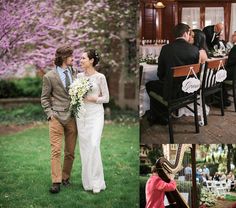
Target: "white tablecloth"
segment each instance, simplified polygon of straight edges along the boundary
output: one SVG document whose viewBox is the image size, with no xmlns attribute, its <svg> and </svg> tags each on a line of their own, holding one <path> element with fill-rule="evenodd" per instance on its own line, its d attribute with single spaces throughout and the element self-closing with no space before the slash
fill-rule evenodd
<svg viewBox="0 0 236 208">
<path fill-rule="evenodd" d="M 141 83 L 139 99 L 139 112 L 140 116 L 142 116 L 144 115 L 146 111 L 150 109 L 150 99 L 146 91 L 145 84 L 150 81 L 152 80 L 156 80 L 158 79 L 157 74 L 157 69 L 158 65 L 150 65 L 145 63 L 141 63 L 139 64 L 143 66 L 143 71 Z"/>
<path fill-rule="evenodd" d="M 139 113 L 140 117 L 144 115 L 146 111 L 150 109 L 150 99 L 147 93 L 145 86 L 146 83 L 153 80 L 158 80 L 157 73 L 157 71 L 158 65 L 152 65 L 144 63 L 141 63 L 139 64 L 143 66 L 143 71 L 141 83 L 139 98 Z M 187 116 L 194 116 L 194 115 L 191 111 L 184 107 L 184 108 L 179 109 L 178 116 L 178 117 Z M 201 126 L 203 122 L 202 104 L 201 100 L 199 101 L 200 105 L 200 107 L 198 104 L 198 115 L 201 116 Z M 206 114 L 208 115 L 210 110 L 209 106 L 206 105 Z M 191 104 L 188 106 L 193 109 L 193 105 Z M 202 76 L 201 79 L 202 81 Z"/>
<path fill-rule="evenodd" d="M 141 45 L 139 49 L 140 56 L 143 58 L 147 57 L 147 55 L 154 57 L 158 57 L 160 53 L 161 49 L 163 45 L 161 44 L 157 44 L 159 45 Z"/>
</svg>

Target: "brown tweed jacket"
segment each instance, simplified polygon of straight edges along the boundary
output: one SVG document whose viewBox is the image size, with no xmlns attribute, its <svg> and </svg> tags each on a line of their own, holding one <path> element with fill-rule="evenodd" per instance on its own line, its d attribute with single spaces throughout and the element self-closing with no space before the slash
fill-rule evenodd
<svg viewBox="0 0 236 208">
<path fill-rule="evenodd" d="M 48 119 L 52 116 L 56 117 L 64 126 L 73 116 L 70 110 L 69 111 L 70 102 L 70 98 L 68 93 L 64 86 L 56 69 L 57 68 L 55 68 L 44 75 L 43 80 L 42 92 L 41 97 L 41 104 L 47 116 L 47 120 Z M 73 80 L 76 76 L 76 70 L 75 70 L 71 68 L 70 70 Z"/>
</svg>

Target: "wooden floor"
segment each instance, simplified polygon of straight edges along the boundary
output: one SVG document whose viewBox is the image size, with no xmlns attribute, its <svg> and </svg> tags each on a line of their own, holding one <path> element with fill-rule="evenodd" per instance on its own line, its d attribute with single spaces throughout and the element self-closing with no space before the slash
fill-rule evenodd
<svg viewBox="0 0 236 208">
<path fill-rule="evenodd" d="M 234 111 L 233 102 L 230 107 L 225 108 L 225 115 L 221 117 L 220 109 L 218 108 L 211 107 L 210 113 L 208 116 L 208 125 L 206 126 L 200 127 L 200 133 L 196 134 L 195 132 L 194 117 L 182 117 L 174 120 L 173 124 L 174 136 L 174 143 L 188 143 L 203 144 L 232 143 L 236 144 L 236 112 Z M 158 144 L 169 143 L 168 125 L 164 126 L 158 125 L 149 126 L 149 125 L 145 116 L 140 119 L 140 136 L 141 134 L 140 142 L 144 144 Z"/>
</svg>

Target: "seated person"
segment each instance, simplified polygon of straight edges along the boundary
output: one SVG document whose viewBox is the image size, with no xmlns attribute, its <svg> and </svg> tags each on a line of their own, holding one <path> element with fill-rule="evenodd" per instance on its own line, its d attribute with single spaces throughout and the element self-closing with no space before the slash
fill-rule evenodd
<svg viewBox="0 0 236 208">
<path fill-rule="evenodd" d="M 171 75 L 171 69 L 172 67 L 185 65 L 198 63 L 199 59 L 199 51 L 197 47 L 192 45 L 188 42 L 190 35 L 190 27 L 185 24 L 181 23 L 176 25 L 174 29 L 174 34 L 176 38 L 173 43 L 164 45 L 161 50 L 158 60 L 158 70 L 157 75 L 160 80 L 151 81 L 146 84 L 146 88 L 148 95 L 152 91 L 161 96 L 166 98 L 168 89 L 168 81 Z M 150 113 L 148 116 L 148 120 L 151 124 L 155 123 L 166 124 L 168 123 L 168 113 L 166 108 L 161 104 L 155 100 L 150 96 Z M 179 94 L 182 93 L 177 90 L 173 93 Z"/>
<path fill-rule="evenodd" d="M 230 171 L 226 177 L 227 182 L 230 181 L 231 185 L 231 189 L 232 191 L 235 187 L 234 188 L 235 184 L 234 183 L 235 177 L 232 171 Z"/>
<path fill-rule="evenodd" d="M 222 51 L 224 54 L 226 51 L 226 41 L 224 40 L 223 33 L 220 33 L 219 38 L 218 49 Z"/>
<path fill-rule="evenodd" d="M 193 30 L 194 34 L 194 38 L 193 45 L 195 45 L 199 50 L 199 63 L 205 63 L 207 61 L 208 57 L 208 49 L 206 43 L 206 37 L 204 33 L 203 31 L 202 33 L 202 31 L 198 29 L 195 29 Z"/>
<path fill-rule="evenodd" d="M 228 80 L 232 80 L 233 76 L 234 69 L 235 71 L 236 69 L 236 32 L 232 37 L 232 42 L 233 40 L 234 44 L 228 55 L 228 59 L 226 65 L 227 74 L 227 78 Z"/>
<path fill-rule="evenodd" d="M 155 166 L 152 166 L 151 171 L 152 174 L 148 180 L 146 184 L 146 208 L 165 208 L 164 203 L 165 192 L 170 192 L 175 190 L 176 188 L 176 182 L 172 179 L 169 184 L 165 182 L 159 177 Z"/>
<path fill-rule="evenodd" d="M 213 180 L 218 181 L 220 181 L 220 175 L 217 171 L 214 175 Z"/>
<path fill-rule="evenodd" d="M 236 70 L 236 32 L 232 37 L 233 43 L 234 41 L 234 46 L 233 46 L 228 55 L 228 58 L 226 63 L 225 68 L 227 71 L 227 80 L 233 80 L 234 73 Z M 229 106 L 231 105 L 231 101 L 227 98 L 229 97 L 228 94 L 226 87 L 227 86 L 223 83 L 222 87 L 223 89 L 223 94 L 224 106 Z"/>
<path fill-rule="evenodd" d="M 195 33 L 194 35 L 194 30 L 191 30 L 190 32 L 189 41 L 187 41 L 191 44 L 194 44 L 194 39 Z"/>
<path fill-rule="evenodd" d="M 235 30 L 231 37 L 231 41 L 229 41 L 226 45 L 226 49 L 227 47 L 228 52 L 233 48 L 234 44 L 235 42 L 236 44 L 234 37 L 236 35 L 236 31 Z"/>
</svg>

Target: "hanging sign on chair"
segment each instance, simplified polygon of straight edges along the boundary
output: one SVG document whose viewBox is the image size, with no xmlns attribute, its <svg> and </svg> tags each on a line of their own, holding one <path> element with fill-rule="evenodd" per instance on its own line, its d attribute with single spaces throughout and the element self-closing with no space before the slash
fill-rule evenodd
<svg viewBox="0 0 236 208">
<path fill-rule="evenodd" d="M 194 71 L 192 67 L 191 66 L 188 74 L 186 78 L 182 83 L 182 91 L 189 93 L 192 93 L 196 91 L 200 88 L 201 84 L 201 83 Z M 189 75 L 191 71 L 193 72 L 194 76 L 195 77 L 190 77 L 189 79 Z"/>
<path fill-rule="evenodd" d="M 218 67 L 218 71 L 216 73 L 216 82 L 223 82 L 227 77 L 227 71 L 226 71 L 222 62 L 222 61 L 221 59 L 219 66 Z"/>
</svg>

